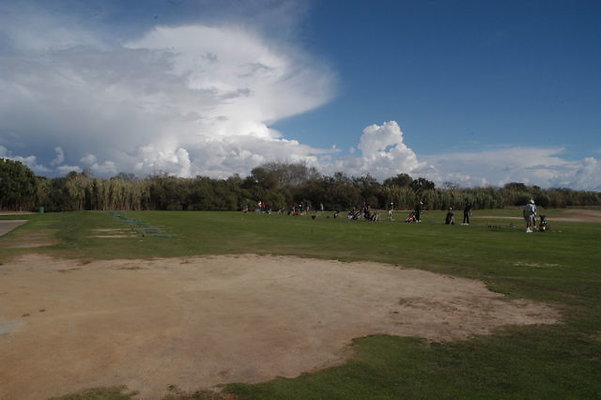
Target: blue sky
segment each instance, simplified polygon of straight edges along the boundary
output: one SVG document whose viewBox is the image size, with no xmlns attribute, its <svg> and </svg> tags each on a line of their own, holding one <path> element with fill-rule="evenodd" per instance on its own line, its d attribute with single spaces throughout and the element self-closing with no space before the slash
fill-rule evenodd
<svg viewBox="0 0 601 400">
<path fill-rule="evenodd" d="M 514 180 L 549 187 L 601 190 L 601 27 L 601 3 L 590 1 L 295 1 L 174 0 L 130 1 L 0 1 L 0 90 L 6 94 L 0 101 L 0 156 L 21 160 L 41 175 L 58 176 L 88 168 L 101 177 L 127 171 L 142 176 L 163 171 L 179 176 L 248 174 L 252 168 L 269 161 L 305 162 L 328 174 L 339 170 L 351 175 L 370 174 L 380 180 L 401 173 L 467 186 L 500 185 Z"/>
<path fill-rule="evenodd" d="M 396 119 L 407 134 L 407 141 L 419 154 L 434 154 L 450 150 L 477 150 L 485 146 L 534 146 L 551 144 L 566 147 L 566 155 L 575 159 L 590 155 L 591 150 L 600 148 L 601 120 L 601 30 L 598 23 L 601 7 L 599 2 L 485 2 L 481 1 L 465 2 L 446 1 L 428 2 L 346 2 L 324 1 L 317 4 L 306 24 L 306 43 L 317 53 L 329 59 L 341 80 L 339 97 L 310 115 L 304 115 L 277 125 L 301 136 L 307 131 L 319 132 L 324 124 L 341 131 L 335 140 L 361 125 L 389 119 Z M 317 133 L 315 144 L 328 145 L 331 138 Z"/>
</svg>

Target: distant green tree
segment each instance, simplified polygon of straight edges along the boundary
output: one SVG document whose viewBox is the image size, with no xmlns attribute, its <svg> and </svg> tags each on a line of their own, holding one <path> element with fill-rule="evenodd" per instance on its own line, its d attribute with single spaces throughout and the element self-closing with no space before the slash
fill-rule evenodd
<svg viewBox="0 0 601 400">
<path fill-rule="evenodd" d="M 309 167 L 304 163 L 270 162 L 259 167 L 271 172 L 281 186 L 296 186 L 305 183 L 310 180 L 320 177 L 319 173 L 315 167 Z"/>
<path fill-rule="evenodd" d="M 37 194 L 37 181 L 33 172 L 21 162 L 3 158 L 0 158 L 0 209 L 7 210 L 20 211 L 35 207 L 35 202 Z"/>
<path fill-rule="evenodd" d="M 326 186 L 325 199 L 324 204 L 327 209 L 339 210 L 339 211 L 352 209 L 354 207 L 360 207 L 362 202 L 361 193 L 360 189 L 343 173 L 338 172 L 332 177 L 325 177 L 323 180 Z"/>
<path fill-rule="evenodd" d="M 150 208 L 160 210 L 186 210 L 189 203 L 189 186 L 185 184 L 184 179 L 170 176 L 166 174 L 160 174 L 148 178 L 149 182 L 149 186 Z"/>
<path fill-rule="evenodd" d="M 48 209 L 48 206 L 51 194 L 51 180 L 45 177 L 36 177 L 36 195 L 35 206 L 42 206 Z"/>
<path fill-rule="evenodd" d="M 504 189 L 519 192 L 524 192 L 528 190 L 528 188 L 526 184 L 518 182 L 512 182 L 505 184 L 503 187 Z"/>
<path fill-rule="evenodd" d="M 375 208 L 385 207 L 386 200 L 386 196 L 382 191 L 382 187 L 376 179 L 371 176 L 370 174 L 357 178 L 358 177 L 353 178 L 354 185 L 359 189 L 362 202 L 368 204 L 370 207 Z"/>
<path fill-rule="evenodd" d="M 430 190 L 434 190 L 435 188 L 435 183 L 424 178 L 420 177 L 411 182 L 410 187 L 416 192 L 420 192 Z"/>
<path fill-rule="evenodd" d="M 395 186 L 406 187 L 410 186 L 413 181 L 413 178 L 409 175 L 405 173 L 402 173 L 395 176 L 396 177 L 391 177 L 384 180 L 383 185 L 386 186 Z"/>
<path fill-rule="evenodd" d="M 207 177 L 185 178 L 174 177 L 165 173 L 139 179 L 132 174 L 123 172 L 109 179 L 93 177 L 90 171 L 71 172 L 65 177 L 53 178 L 35 177 L 27 167 L 16 161 L 0 159 L 0 208 L 12 210 L 27 209 L 43 206 L 49 211 L 98 210 L 226 210 L 254 209 L 258 201 L 263 201 L 273 210 L 284 209 L 295 204 L 303 203 L 317 210 L 323 203 L 324 209 L 341 211 L 359 207 L 365 202 L 373 208 L 411 209 L 422 200 L 426 209 L 462 208 L 467 200 L 472 203 L 473 209 L 500 208 L 508 206 L 522 206 L 532 198 L 540 207 L 601 206 L 601 192 L 586 192 L 562 188 L 546 189 L 517 182 L 508 183 L 501 188 L 495 187 L 461 188 L 452 182 L 444 182 L 441 188 L 436 188 L 434 183 L 424 178 L 412 179 L 409 175 L 401 173 L 380 183 L 370 175 L 351 177 L 342 172 L 337 172 L 332 176 L 324 176 L 304 164 L 268 163 L 253 169 L 248 177 L 242 178 L 236 174 L 226 179 L 215 179 Z"/>
<path fill-rule="evenodd" d="M 273 171 L 263 167 L 255 167 L 251 172 L 251 176 L 255 183 L 262 188 L 268 190 L 276 190 L 280 185 L 277 173 Z"/>
<path fill-rule="evenodd" d="M 132 173 L 120 172 L 112 178 L 110 179 L 117 179 L 129 182 L 132 182 L 137 180 L 136 175 Z"/>
</svg>

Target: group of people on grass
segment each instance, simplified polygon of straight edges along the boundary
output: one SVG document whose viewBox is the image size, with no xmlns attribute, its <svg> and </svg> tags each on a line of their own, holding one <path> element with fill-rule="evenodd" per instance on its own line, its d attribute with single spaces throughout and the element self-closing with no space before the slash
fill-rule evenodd
<svg viewBox="0 0 601 400">
<path fill-rule="evenodd" d="M 423 202 L 420 201 L 416 206 L 414 211 L 407 217 L 406 222 L 421 222 L 421 214 L 423 210 Z M 472 206 L 471 202 L 466 201 L 463 212 L 463 221 L 461 225 L 469 225 Z M 448 225 L 455 225 L 455 218 L 453 208 L 449 207 L 448 211 L 445 217 L 444 223 Z"/>
<path fill-rule="evenodd" d="M 526 232 L 530 233 L 536 230 L 544 232 L 550 229 L 549 225 L 546 219 L 545 215 L 540 215 L 538 227 L 536 224 L 537 214 L 537 208 L 533 199 L 532 199 L 523 207 L 523 216 L 526 222 Z M 421 217 L 423 210 L 423 202 L 420 201 L 412 212 L 406 217 L 405 222 L 410 223 L 417 223 L 421 222 Z M 471 202 L 467 199 L 463 211 L 463 221 L 461 225 L 469 225 L 472 206 Z M 452 207 L 449 207 L 448 211 L 445 217 L 444 223 L 448 225 L 455 225 L 455 215 Z"/>
<path fill-rule="evenodd" d="M 376 212 L 372 212 L 368 203 L 364 202 L 362 208 L 358 209 L 354 207 L 351 209 L 347 215 L 348 220 L 358 220 L 362 218 L 367 221 L 371 222 L 375 222 L 379 221 L 379 214 Z M 338 211 L 336 211 L 335 218 L 337 215 Z"/>
<path fill-rule="evenodd" d="M 538 228 L 536 224 L 537 214 L 537 208 L 533 199 L 531 199 L 523 208 L 523 216 L 526 223 L 526 232 L 531 234 L 534 230 L 545 231 L 549 230 L 549 226 L 544 215 L 541 215 Z M 379 219 L 379 214 L 371 211 L 368 203 L 364 202 L 362 207 L 358 209 L 354 208 L 348 212 L 347 218 L 351 220 L 357 220 L 362 219 L 372 222 L 377 222 Z M 420 223 L 424 207 L 423 201 L 419 201 L 413 211 L 406 217 L 405 222 L 410 223 Z M 304 215 L 309 211 L 310 207 L 308 204 L 300 203 L 289 207 L 288 211 L 288 215 Z M 466 200 L 463 210 L 463 221 L 460 225 L 469 225 L 472 206 L 470 201 Z M 448 225 L 455 225 L 455 215 L 452 207 L 449 207 L 448 211 L 445 217 L 444 223 Z M 261 212 L 270 212 L 271 208 L 266 206 L 263 201 L 259 201 L 257 210 Z M 389 220 L 393 221 L 394 205 L 391 201 L 388 211 Z M 320 206 L 321 215 L 324 211 L 323 202 Z M 248 212 L 248 204 L 242 211 Z M 339 212 L 336 210 L 333 218 L 337 217 Z"/>
<path fill-rule="evenodd" d="M 523 208 L 523 216 L 526 223 L 526 232 L 530 233 L 535 230 L 544 231 L 550 230 L 545 215 L 540 215 L 540 218 L 538 227 L 536 226 L 537 208 L 533 199 L 530 199 L 528 203 Z M 463 214 L 463 221 L 462 225 L 470 225 L 470 217 L 472 205 L 469 201 L 466 201 Z M 445 224 L 454 224 L 455 222 L 453 209 L 449 208 L 445 218 Z M 417 213 L 418 207 L 416 207 L 416 215 Z"/>
</svg>

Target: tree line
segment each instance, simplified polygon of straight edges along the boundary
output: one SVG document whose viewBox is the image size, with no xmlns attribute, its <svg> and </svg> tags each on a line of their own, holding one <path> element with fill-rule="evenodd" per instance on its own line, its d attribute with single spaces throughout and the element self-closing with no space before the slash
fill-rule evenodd
<svg viewBox="0 0 601 400">
<path fill-rule="evenodd" d="M 263 201 L 270 210 L 285 210 L 300 204 L 308 208 L 342 211 L 360 207 L 365 203 L 376 209 L 413 209 L 420 200 L 426 209 L 461 209 L 468 200 L 476 209 L 497 208 L 523 205 L 532 198 L 537 205 L 547 208 L 559 208 L 571 206 L 601 206 L 601 192 L 577 191 L 565 188 L 546 189 L 517 182 L 497 187 L 461 188 L 447 182 L 439 189 L 433 182 L 421 177 L 415 178 L 403 173 L 380 182 L 368 175 L 356 177 L 337 172 L 332 176 L 322 175 L 314 168 L 301 164 L 274 162 L 254 168 L 246 178 L 234 175 L 226 179 L 217 179 L 206 177 L 182 178 L 158 174 L 139 179 L 132 174 L 121 173 L 111 178 L 94 177 L 87 171 L 70 173 L 64 177 L 50 178 L 37 176 L 21 162 L 0 158 L 0 209 L 19 211 L 44 209 L 49 211 L 110 210 L 209 210 L 229 211 L 246 209 L 253 210 Z"/>
</svg>

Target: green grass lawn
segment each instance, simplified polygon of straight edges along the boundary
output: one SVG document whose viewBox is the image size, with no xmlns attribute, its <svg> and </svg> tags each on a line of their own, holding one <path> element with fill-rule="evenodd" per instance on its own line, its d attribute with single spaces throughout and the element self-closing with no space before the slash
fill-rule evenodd
<svg viewBox="0 0 601 400">
<path fill-rule="evenodd" d="M 15 219 L 30 219 L 29 223 L 0 239 L 0 263 L 25 252 L 35 251 L 59 257 L 95 258 L 141 258 L 212 254 L 250 253 L 292 255 L 348 261 L 365 260 L 389 263 L 486 281 L 490 289 L 512 296 L 550 302 L 563 310 L 564 322 L 559 325 L 504 328 L 491 336 L 480 336 L 461 342 L 433 343 L 417 338 L 378 336 L 356 339 L 356 355 L 345 365 L 291 379 L 280 378 L 258 385 L 231 384 L 225 388 L 242 399 L 592 399 L 601 399 L 601 237 L 601 224 L 552 221 L 561 211 L 545 210 L 552 227 L 551 232 L 525 234 L 522 220 L 505 220 L 502 216 L 520 216 L 519 210 L 485 210 L 473 214 L 490 215 L 491 219 L 473 219 L 471 226 L 443 225 L 444 212 L 426 212 L 422 224 L 405 224 L 401 213 L 394 222 L 369 223 L 322 217 L 317 218 L 226 212 L 126 212 L 121 215 L 150 224 L 175 237 L 144 237 L 139 235 L 124 239 L 88 239 L 94 228 L 128 228 L 129 224 L 104 212 L 61 213 L 11 217 Z M 35 249 L 8 249 L 2 244 L 25 239 L 30 233 L 49 231 L 59 240 L 56 245 Z M 119 390 L 98 390 L 61 399 L 120 399 L 130 397 Z M 209 398 L 205 392 L 176 398 Z"/>
</svg>

